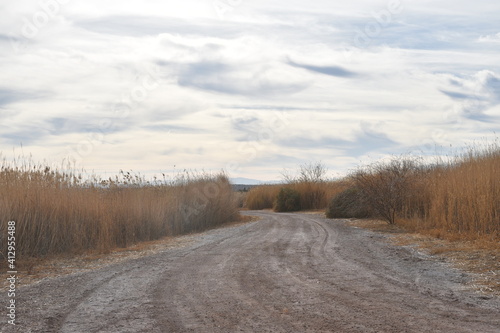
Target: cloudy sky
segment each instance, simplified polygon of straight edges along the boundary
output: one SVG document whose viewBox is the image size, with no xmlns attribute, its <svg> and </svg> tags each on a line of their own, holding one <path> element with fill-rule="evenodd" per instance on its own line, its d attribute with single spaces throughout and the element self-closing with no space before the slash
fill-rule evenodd
<svg viewBox="0 0 500 333">
<path fill-rule="evenodd" d="M 498 136 L 500 125 L 500 1 L 362 0 L 349 1 L 316 0 L 302 1 L 220 0 L 148 1 L 88 0 L 43 0 L 39 1 L 3 1 L 0 5 L 0 152 L 7 158 L 22 152 L 36 160 L 57 163 L 68 158 L 84 169 L 115 174 L 121 169 L 150 174 L 184 169 L 227 170 L 231 176 L 268 180 L 277 179 L 283 169 L 314 161 L 321 161 L 335 174 L 342 174 L 359 164 L 393 154 L 410 153 L 434 155 L 437 147 L 458 147 L 476 140 L 491 140 Z"/>
</svg>

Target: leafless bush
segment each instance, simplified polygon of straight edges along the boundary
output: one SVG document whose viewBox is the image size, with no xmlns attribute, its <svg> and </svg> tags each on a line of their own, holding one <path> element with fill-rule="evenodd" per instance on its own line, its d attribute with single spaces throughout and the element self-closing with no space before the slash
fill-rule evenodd
<svg viewBox="0 0 500 333">
<path fill-rule="evenodd" d="M 415 159 L 409 158 L 393 158 L 389 163 L 378 162 L 358 170 L 351 176 L 354 181 L 356 188 L 358 188 L 363 201 L 367 204 L 377 213 L 390 224 L 394 224 L 398 215 L 404 212 L 405 205 L 410 201 L 413 194 L 411 190 L 415 180 L 421 173 L 422 169 L 419 162 Z"/>
<path fill-rule="evenodd" d="M 300 165 L 297 171 L 297 174 L 292 174 L 287 170 L 282 171 L 282 177 L 285 183 L 291 184 L 294 183 L 317 183 L 326 181 L 327 168 L 320 162 L 313 162 Z"/>
</svg>

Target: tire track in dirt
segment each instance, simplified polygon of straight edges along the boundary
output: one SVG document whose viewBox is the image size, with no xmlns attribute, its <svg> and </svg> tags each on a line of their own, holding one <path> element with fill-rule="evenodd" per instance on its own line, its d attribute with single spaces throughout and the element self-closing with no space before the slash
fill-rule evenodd
<svg viewBox="0 0 500 333">
<path fill-rule="evenodd" d="M 15 328 L 0 325 L 0 332 L 312 332 L 500 332 L 500 301 L 497 297 L 487 300 L 461 289 L 465 276 L 430 258 L 423 258 L 410 249 L 391 245 L 380 234 L 351 227 L 340 220 L 328 220 L 318 215 L 262 212 L 247 212 L 262 220 L 238 226 L 213 230 L 196 236 L 193 245 L 179 249 L 169 249 L 154 255 L 127 261 L 96 270 L 49 280 L 21 289 L 19 293 L 20 311 L 19 326 Z"/>
</svg>

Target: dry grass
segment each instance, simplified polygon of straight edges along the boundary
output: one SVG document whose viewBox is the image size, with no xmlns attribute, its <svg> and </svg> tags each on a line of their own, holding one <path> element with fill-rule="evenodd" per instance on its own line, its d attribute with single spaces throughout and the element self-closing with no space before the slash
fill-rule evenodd
<svg viewBox="0 0 500 333">
<path fill-rule="evenodd" d="M 249 209 L 269 209 L 274 207 L 280 189 L 284 186 L 300 193 L 300 209 L 305 210 L 324 209 L 337 194 L 349 188 L 354 188 L 361 198 L 357 203 L 361 211 L 373 212 L 373 217 L 383 218 L 391 224 L 403 225 L 410 230 L 426 232 L 433 232 L 436 236 L 451 239 L 494 241 L 500 240 L 500 146 L 497 142 L 487 146 L 475 146 L 444 163 L 425 164 L 419 157 L 405 157 L 395 158 L 388 162 L 378 162 L 366 167 L 362 167 L 342 181 L 328 182 L 312 177 L 308 182 L 291 176 L 288 184 L 258 186 L 252 189 L 247 195 L 245 207 Z M 307 171 L 312 168 L 302 168 Z"/>
<path fill-rule="evenodd" d="M 356 186 L 364 196 L 362 202 L 369 205 L 372 210 L 378 213 L 377 215 L 390 223 L 397 223 L 411 230 L 431 232 L 440 237 L 470 240 L 479 239 L 487 242 L 500 239 L 500 148 L 498 143 L 490 146 L 472 148 L 447 162 L 428 165 L 418 162 L 418 159 L 397 158 L 388 163 L 379 163 L 363 168 L 352 175 Z"/>
<path fill-rule="evenodd" d="M 284 187 L 297 191 L 300 195 L 300 206 L 302 210 L 312 210 L 325 209 L 330 198 L 339 193 L 345 188 L 345 184 L 343 182 L 333 181 L 320 181 L 316 182 L 310 181 L 295 181 L 287 184 L 267 185 L 258 186 L 253 188 L 248 192 L 245 203 L 245 208 L 254 210 L 271 209 L 275 207 L 276 200 L 280 191 Z"/>
<path fill-rule="evenodd" d="M 301 209 L 306 210 L 311 210 L 324 209 L 326 208 L 331 197 L 341 192 L 344 188 L 342 183 L 338 182 L 332 182 L 323 181 L 321 182 L 298 182 L 290 184 L 290 187 L 300 193 L 300 199 Z"/>
<path fill-rule="evenodd" d="M 16 221 L 16 254 L 18 260 L 62 253 L 80 253 L 91 251 L 98 253 L 106 253 L 117 247 L 126 247 L 140 242 L 207 229 L 234 220 L 238 218 L 237 204 L 228 178 L 223 174 L 211 175 L 205 174 L 199 175 L 185 174 L 168 184 L 159 181 L 147 182 L 139 175 L 123 172 L 113 178 L 103 180 L 93 177 L 86 179 L 74 171 L 53 170 L 40 164 L 26 163 L 21 166 L 4 161 L 0 171 L 0 236 L 1 244 L 6 244 L 7 222 L 11 220 Z M 7 249 L 1 248 L 0 257 L 4 257 Z M 2 259 L 2 265 L 7 261 Z"/>
<path fill-rule="evenodd" d="M 500 237 L 500 147 L 492 146 L 480 151 L 472 149 L 452 163 L 437 167 L 431 171 L 427 179 L 427 184 L 429 193 L 428 203 L 426 209 L 427 215 L 417 221 L 423 225 L 419 228 L 432 229 L 440 229 L 444 232 L 473 235 L 483 237 L 488 235 L 494 238 Z"/>
<path fill-rule="evenodd" d="M 282 186 L 280 185 L 260 185 L 252 188 L 247 194 L 245 202 L 244 207 L 252 210 L 256 210 L 269 209 L 273 208 L 274 203 Z"/>
<path fill-rule="evenodd" d="M 456 239 L 452 241 L 436 238 L 431 235 L 421 234 L 401 234 L 394 238 L 395 244 L 406 245 L 416 245 L 420 250 L 429 254 L 443 258 L 457 268 L 472 274 L 473 279 L 468 283 L 469 287 L 477 291 L 500 296 L 500 245 L 496 242 L 490 241 L 486 242 L 478 239 L 471 241 Z"/>
</svg>

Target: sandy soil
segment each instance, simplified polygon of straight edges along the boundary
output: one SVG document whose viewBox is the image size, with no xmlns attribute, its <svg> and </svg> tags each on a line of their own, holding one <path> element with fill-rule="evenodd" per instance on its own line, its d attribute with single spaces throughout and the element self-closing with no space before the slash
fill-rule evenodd
<svg viewBox="0 0 500 333">
<path fill-rule="evenodd" d="M 278 214 L 270 212 L 245 212 L 262 217 L 259 221 L 210 231 L 197 235 L 189 245 L 178 248 L 169 248 L 148 256 L 123 261 L 93 270 L 44 280 L 17 290 L 17 326 L 7 325 L 3 308 L 0 332 L 484 332 L 500 332 L 500 299 L 469 292 L 464 287 L 470 276 L 412 248 L 391 245 L 383 234 L 350 226 L 345 221 L 328 219 L 312 214 Z M 0 298 L 3 304 L 6 297 L 4 293 Z"/>
</svg>

